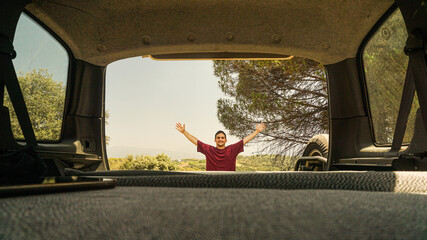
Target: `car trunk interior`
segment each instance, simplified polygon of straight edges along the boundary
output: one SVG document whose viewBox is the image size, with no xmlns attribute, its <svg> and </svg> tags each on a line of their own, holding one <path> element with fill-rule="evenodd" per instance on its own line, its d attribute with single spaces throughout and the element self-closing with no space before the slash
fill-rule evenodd
<svg viewBox="0 0 427 240">
<path fill-rule="evenodd" d="M 425 55 L 427 29 L 427 2 L 420 0 L 407 2 L 402 0 L 328 1 L 228 1 L 218 0 L 201 3 L 193 1 L 119 1 L 5 0 L 0 3 L 0 151 L 1 169 L 0 206 L 0 235 L 8 239 L 89 238 L 124 239 L 159 238 L 218 238 L 225 239 L 274 238 L 321 239 L 340 238 L 421 239 L 427 234 L 427 187 L 426 162 L 427 94 Z M 233 59 L 272 58 L 285 59 L 291 56 L 301 56 L 318 61 L 326 67 L 329 104 L 329 153 L 326 172 L 194 172 L 133 170 L 113 171 L 109 169 L 105 138 L 105 82 L 106 66 L 115 61 L 136 56 L 151 56 L 158 59 Z M 386 146 L 375 144 L 361 54 L 367 40 L 386 18 L 397 9 L 401 11 L 411 39 L 407 46 L 412 77 L 405 79 L 413 82 L 413 90 L 408 88 L 408 98 L 417 92 L 420 104 L 415 125 L 415 133 L 409 145 L 398 140 Z M 13 66 L 13 45 L 17 22 L 23 11 L 44 27 L 64 45 L 70 57 L 61 138 L 54 142 L 36 140 Z M 11 130 L 10 111 L 2 105 L 5 87 L 11 98 L 26 140 L 15 140 Z M 62 177 L 51 181 L 61 184 L 66 178 L 76 185 L 42 188 L 39 184 L 45 177 Z M 410 106 L 401 104 L 398 116 L 405 123 Z M 405 131 L 399 124 L 396 131 Z M 21 183 L 30 184 L 22 189 Z"/>
</svg>

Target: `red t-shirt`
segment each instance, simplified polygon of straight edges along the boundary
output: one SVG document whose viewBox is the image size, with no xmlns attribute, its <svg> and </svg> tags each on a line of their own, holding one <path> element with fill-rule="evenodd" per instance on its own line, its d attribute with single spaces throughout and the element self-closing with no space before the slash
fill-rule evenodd
<svg viewBox="0 0 427 240">
<path fill-rule="evenodd" d="M 203 153 L 206 157 L 206 171 L 235 171 L 236 163 L 236 158 L 239 153 L 244 151 L 243 146 L 243 140 L 242 140 L 234 144 L 228 146 L 223 149 L 219 149 L 210 145 L 204 143 L 200 141 L 197 142 L 197 151 Z"/>
</svg>

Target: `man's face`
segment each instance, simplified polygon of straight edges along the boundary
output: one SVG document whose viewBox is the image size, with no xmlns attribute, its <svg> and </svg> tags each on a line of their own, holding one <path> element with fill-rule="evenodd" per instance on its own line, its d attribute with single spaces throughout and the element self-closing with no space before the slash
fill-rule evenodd
<svg viewBox="0 0 427 240">
<path fill-rule="evenodd" d="M 215 138 L 215 142 L 217 146 L 217 147 L 221 148 L 225 147 L 225 142 L 226 144 L 227 140 L 224 134 L 222 133 L 218 133 L 220 134 L 217 134 Z"/>
</svg>

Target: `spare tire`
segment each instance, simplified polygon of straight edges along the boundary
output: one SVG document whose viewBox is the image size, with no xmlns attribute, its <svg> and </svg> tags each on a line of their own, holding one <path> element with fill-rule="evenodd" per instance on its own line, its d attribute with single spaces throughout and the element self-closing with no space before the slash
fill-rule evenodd
<svg viewBox="0 0 427 240">
<path fill-rule="evenodd" d="M 321 134 L 313 136 L 310 140 L 309 140 L 305 149 L 302 156 L 319 156 L 327 158 L 328 156 L 328 151 L 329 135 L 327 134 Z"/>
<path fill-rule="evenodd" d="M 327 159 L 328 155 L 328 151 L 329 135 L 327 134 L 320 134 L 316 135 L 309 140 L 304 150 L 302 157 L 314 157 L 318 156 Z M 327 164 L 325 160 L 317 159 L 307 159 L 301 158 L 296 161 L 294 168 L 294 171 L 323 171 L 327 168 Z"/>
</svg>

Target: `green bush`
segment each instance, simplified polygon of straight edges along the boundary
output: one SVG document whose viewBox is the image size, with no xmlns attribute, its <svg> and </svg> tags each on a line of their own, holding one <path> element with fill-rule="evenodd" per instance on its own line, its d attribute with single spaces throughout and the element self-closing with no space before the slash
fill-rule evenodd
<svg viewBox="0 0 427 240">
<path fill-rule="evenodd" d="M 115 170 L 115 169 L 126 170 L 150 170 L 171 171 L 178 170 L 178 166 L 176 162 L 172 161 L 171 158 L 164 154 L 159 154 L 155 157 L 147 155 L 128 155 L 124 158 L 114 159 L 109 159 L 110 165 L 110 169 Z"/>
</svg>

